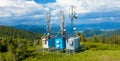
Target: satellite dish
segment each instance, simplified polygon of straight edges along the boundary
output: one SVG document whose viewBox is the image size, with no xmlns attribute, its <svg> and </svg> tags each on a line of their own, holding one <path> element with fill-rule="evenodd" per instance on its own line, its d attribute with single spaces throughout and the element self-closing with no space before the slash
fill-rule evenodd
<svg viewBox="0 0 120 61">
<path fill-rule="evenodd" d="M 78 18 L 78 15 L 74 15 L 74 18 Z"/>
<path fill-rule="evenodd" d="M 66 29 L 63 30 L 66 31 Z"/>
<path fill-rule="evenodd" d="M 73 30 L 76 30 L 76 28 L 73 28 Z"/>
</svg>

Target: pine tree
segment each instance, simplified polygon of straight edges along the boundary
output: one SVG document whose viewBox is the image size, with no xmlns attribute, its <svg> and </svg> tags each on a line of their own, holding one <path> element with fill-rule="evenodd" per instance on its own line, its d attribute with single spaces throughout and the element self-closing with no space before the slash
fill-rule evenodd
<svg viewBox="0 0 120 61">
<path fill-rule="evenodd" d="M 86 42 L 85 36 L 83 32 L 81 36 L 81 41 L 84 42 Z"/>
<path fill-rule="evenodd" d="M 93 42 L 98 42 L 97 35 L 95 33 L 93 37 Z"/>
<path fill-rule="evenodd" d="M 11 38 L 9 42 L 8 47 L 9 55 L 8 53 L 9 57 L 8 55 L 8 61 L 16 61 L 15 50 L 15 45 L 13 41 L 13 38 Z"/>
<path fill-rule="evenodd" d="M 104 43 L 105 43 L 105 39 L 104 36 L 100 36 L 99 38 L 99 42 Z"/>
<path fill-rule="evenodd" d="M 33 46 L 39 45 L 38 44 L 38 40 L 33 39 L 35 40 L 34 41 Z"/>
<path fill-rule="evenodd" d="M 118 43 L 120 46 L 120 34 L 117 38 L 118 39 Z"/>
<path fill-rule="evenodd" d="M 16 55 L 17 61 L 22 60 L 26 58 L 25 56 L 27 56 L 27 43 L 26 39 L 20 39 L 19 42 L 18 47 L 14 50 L 16 51 Z"/>
<path fill-rule="evenodd" d="M 111 35 L 108 39 L 108 41 L 110 44 L 114 44 L 115 42 L 115 36 L 113 31 Z"/>
<path fill-rule="evenodd" d="M 80 35 L 80 32 L 77 32 L 77 37 L 80 37 L 81 33 Z"/>
<path fill-rule="evenodd" d="M 76 35 L 78 38 L 79 36 L 80 42 L 81 40 L 81 35 L 79 31 Z"/>
</svg>

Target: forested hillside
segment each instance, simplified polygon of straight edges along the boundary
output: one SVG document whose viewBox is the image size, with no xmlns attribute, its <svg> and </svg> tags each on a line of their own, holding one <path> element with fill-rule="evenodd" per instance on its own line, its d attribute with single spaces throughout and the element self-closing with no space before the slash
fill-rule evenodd
<svg viewBox="0 0 120 61">
<path fill-rule="evenodd" d="M 41 35 L 42 34 L 36 33 L 34 33 L 23 30 L 10 27 L 6 26 L 0 26 L 0 37 L 13 36 L 11 37 L 18 38 L 16 37 L 22 38 L 33 39 L 31 40 L 36 39 L 40 39 Z"/>
<path fill-rule="evenodd" d="M 104 36 L 109 37 L 113 34 L 112 33 L 114 33 L 114 35 L 117 35 L 115 36 L 120 35 L 120 29 L 116 30 L 111 30 L 107 31 L 95 30 L 86 30 L 82 32 L 84 33 L 86 37 L 90 37 L 94 36 L 95 33 L 97 36 Z"/>
<path fill-rule="evenodd" d="M 19 61 L 24 59 L 32 55 L 35 49 L 34 47 L 33 49 L 34 46 L 39 45 L 40 46 L 41 45 L 40 42 L 41 38 L 41 34 L 39 34 L 33 33 L 18 29 L 13 28 L 6 26 L 0 26 L 0 61 Z"/>
<path fill-rule="evenodd" d="M 80 37 L 80 46 L 81 44 L 80 51 L 76 53 L 65 54 L 67 53 L 60 51 L 55 52 L 57 51 L 50 52 L 44 51 L 44 52 L 42 51 L 41 42 L 41 34 L 33 33 L 27 31 L 14 28 L 13 28 L 6 26 L 0 26 L 0 61 L 68 61 L 66 60 L 73 61 L 102 61 L 100 60 L 107 61 L 120 61 L 119 54 L 118 54 L 120 51 L 120 33 L 119 35 L 120 30 L 117 30 L 113 32 L 109 32 L 107 31 L 103 33 L 102 31 L 100 32 L 94 31 L 90 31 L 90 30 L 85 33 L 80 33 L 79 31 L 76 35 Z M 89 33 L 87 34 L 92 36 L 90 37 L 86 37 L 86 33 Z M 97 35 L 101 33 L 104 35 Z M 103 34 L 106 34 L 110 36 L 106 36 Z M 110 58 L 113 57 L 115 58 Z M 108 52 L 110 53 L 107 53 Z M 104 56 L 106 57 L 103 57 Z"/>
</svg>

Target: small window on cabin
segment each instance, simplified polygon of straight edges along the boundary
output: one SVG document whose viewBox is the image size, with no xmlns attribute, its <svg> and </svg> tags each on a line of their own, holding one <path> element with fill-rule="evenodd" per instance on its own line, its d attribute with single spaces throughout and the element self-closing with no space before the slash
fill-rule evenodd
<svg viewBox="0 0 120 61">
<path fill-rule="evenodd" d="M 71 41 L 70 46 L 73 46 L 73 41 Z"/>
<path fill-rule="evenodd" d="M 56 43 L 59 44 L 61 43 Z"/>
<path fill-rule="evenodd" d="M 60 44 L 60 41 L 57 41 L 57 44 Z"/>
<path fill-rule="evenodd" d="M 47 41 L 44 41 L 44 44 L 47 44 Z"/>
</svg>

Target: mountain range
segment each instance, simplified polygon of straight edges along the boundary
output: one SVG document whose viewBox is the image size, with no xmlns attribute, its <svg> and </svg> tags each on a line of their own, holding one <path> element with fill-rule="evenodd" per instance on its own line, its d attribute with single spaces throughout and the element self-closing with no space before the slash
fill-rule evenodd
<svg viewBox="0 0 120 61">
<path fill-rule="evenodd" d="M 81 32 L 85 34 L 85 36 L 90 37 L 94 35 L 94 34 L 101 35 L 105 34 L 110 35 L 111 32 L 115 32 L 115 34 L 120 34 L 120 23 L 118 22 L 119 23 L 115 22 L 105 22 L 103 23 L 88 24 L 78 24 L 73 26 L 77 29 L 73 32 Z M 46 32 L 46 25 L 25 25 L 22 24 L 13 26 L 12 27 L 25 30 L 32 32 L 37 33 L 45 34 Z M 51 34 L 55 35 L 59 33 L 60 33 L 60 26 L 58 25 L 53 24 L 52 26 L 51 24 Z M 71 32 L 71 26 L 72 25 L 69 24 L 65 25 L 67 35 L 68 34 L 72 33 Z"/>
</svg>

